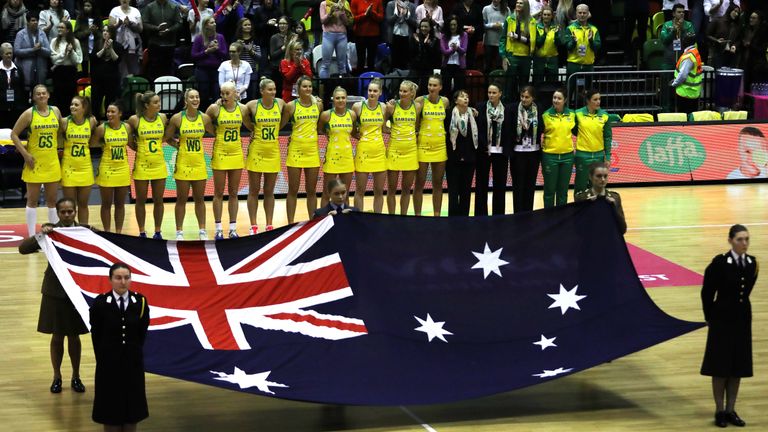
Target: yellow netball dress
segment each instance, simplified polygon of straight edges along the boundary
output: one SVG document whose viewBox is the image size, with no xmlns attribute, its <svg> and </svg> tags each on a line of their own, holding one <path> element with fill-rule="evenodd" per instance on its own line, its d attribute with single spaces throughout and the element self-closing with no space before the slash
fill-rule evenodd
<svg viewBox="0 0 768 432">
<path fill-rule="evenodd" d="M 320 163 L 318 147 L 317 123 L 320 113 L 317 104 L 313 103 L 309 106 L 303 106 L 298 99 L 294 100 L 295 106 L 295 111 L 293 117 L 293 128 L 290 141 L 286 163 L 286 166 L 304 168 L 319 167 Z"/>
<path fill-rule="evenodd" d="M 363 101 L 359 118 L 360 130 L 360 138 L 357 144 L 355 158 L 355 169 L 359 172 L 381 172 L 387 170 L 386 148 L 384 142 L 382 131 L 382 127 L 384 123 L 384 115 L 383 106 L 380 102 L 375 109 L 369 108 L 367 103 Z"/>
<path fill-rule="evenodd" d="M 42 183 L 57 182 L 61 180 L 61 170 L 59 165 L 58 150 L 58 136 L 59 122 L 51 107 L 49 107 L 47 116 L 42 116 L 33 105 L 32 110 L 32 118 L 29 127 L 30 131 L 27 144 L 27 150 L 34 159 L 34 168 L 31 169 L 25 162 L 22 173 L 22 180 L 27 183 Z"/>
<path fill-rule="evenodd" d="M 61 175 L 62 179 L 61 183 L 63 187 L 77 187 L 90 186 L 94 184 L 93 168 L 90 154 L 89 145 L 91 134 L 91 127 L 89 119 L 84 119 L 81 124 L 77 124 L 71 117 L 67 117 L 67 126 L 63 156 L 61 166 Z"/>
<path fill-rule="evenodd" d="M 418 136 L 418 161 L 426 163 L 431 162 L 442 162 L 447 160 L 447 155 L 444 123 L 446 115 L 445 108 L 441 99 L 436 103 L 430 102 L 428 97 L 423 98 L 423 104 L 421 120 Z"/>
<path fill-rule="evenodd" d="M 353 123 L 351 115 L 349 111 L 345 111 L 344 115 L 338 116 L 333 108 L 330 112 L 330 118 L 326 127 L 328 131 L 328 143 L 326 148 L 325 161 L 323 167 L 323 172 L 333 174 L 350 173 L 354 171 L 354 163 L 351 140 L 351 135 L 353 128 Z"/>
<path fill-rule="evenodd" d="M 168 173 L 162 148 L 162 143 L 164 132 L 164 126 L 159 114 L 154 121 L 149 121 L 142 117 L 139 117 L 137 131 L 137 140 L 136 144 L 137 150 L 134 165 L 133 176 L 135 180 L 150 180 L 166 178 Z"/>
<path fill-rule="evenodd" d="M 246 167 L 248 171 L 267 173 L 276 173 L 280 171 L 280 151 L 278 139 L 281 116 L 280 107 L 276 101 L 273 102 L 273 106 L 269 109 L 264 107 L 261 100 L 258 100 L 256 114 L 254 117 L 254 128 L 251 141 L 248 152 Z"/>
<path fill-rule="evenodd" d="M 402 109 L 399 100 L 395 106 L 394 112 L 391 121 L 392 125 L 389 146 L 387 153 L 387 169 L 395 171 L 410 171 L 418 169 L 416 126 L 416 121 L 417 115 L 415 105 L 413 101 L 408 108 Z"/>
<path fill-rule="evenodd" d="M 244 156 L 242 146 L 240 131 L 243 121 L 242 114 L 239 103 L 234 110 L 230 112 L 224 106 L 220 107 L 217 119 L 216 135 L 213 150 L 213 155 L 211 163 L 212 170 L 225 170 L 240 169 L 244 168 Z"/>
<path fill-rule="evenodd" d="M 104 145 L 103 152 L 97 175 L 96 182 L 99 186 L 106 187 L 124 187 L 130 185 L 130 172 L 126 155 L 126 151 L 128 139 L 127 127 L 121 122 L 120 126 L 116 129 L 111 128 L 108 123 L 104 123 Z"/>
<path fill-rule="evenodd" d="M 179 132 L 179 144 L 174 171 L 174 179 L 178 180 L 189 181 L 206 180 L 208 177 L 202 140 L 205 133 L 205 128 L 202 115 L 198 112 L 194 121 L 187 118 L 186 111 L 182 111 Z"/>
</svg>

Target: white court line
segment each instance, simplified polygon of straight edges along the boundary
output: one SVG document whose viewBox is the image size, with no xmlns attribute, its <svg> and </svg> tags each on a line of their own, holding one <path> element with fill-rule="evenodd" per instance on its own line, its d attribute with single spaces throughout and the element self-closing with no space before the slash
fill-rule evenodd
<svg viewBox="0 0 768 432">
<path fill-rule="evenodd" d="M 399 408 L 415 421 L 420 424 L 420 426 L 429 432 L 438 432 L 433 428 L 417 416 L 414 413 L 404 406 L 399 406 Z"/>
<path fill-rule="evenodd" d="M 718 228 L 729 227 L 734 224 L 709 224 L 707 225 L 691 225 L 669 226 L 645 227 L 640 227 L 628 228 L 628 230 L 659 230 L 682 229 L 709 228 Z M 768 225 L 768 222 L 757 222 L 753 223 L 741 223 L 747 227 L 754 226 L 763 226 Z"/>
</svg>

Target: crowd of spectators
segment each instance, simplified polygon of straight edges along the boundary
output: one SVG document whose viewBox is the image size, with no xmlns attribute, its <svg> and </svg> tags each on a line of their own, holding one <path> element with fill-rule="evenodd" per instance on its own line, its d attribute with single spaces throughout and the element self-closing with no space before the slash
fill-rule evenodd
<svg viewBox="0 0 768 432">
<path fill-rule="evenodd" d="M 463 87 L 466 70 L 507 75 L 507 94 L 514 94 L 525 83 L 560 80 L 558 69 L 565 66 L 568 74 L 590 70 L 605 58 L 606 23 L 613 1 L 598 0 L 484 0 L 457 0 L 442 6 L 439 0 L 326 0 L 313 2 L 303 19 L 295 20 L 278 0 L 105 0 L 4 0 L 0 14 L 0 41 L 10 43 L 12 63 L 25 87 L 18 97 L 27 101 L 33 85 L 52 79 L 53 101 L 66 113 L 78 79 L 89 77 L 92 97 L 101 101 L 115 97 L 117 77 L 124 82 L 126 77 L 141 75 L 150 82 L 161 76 L 175 75 L 180 64 L 194 63 L 195 88 L 199 88 L 203 104 L 217 99 L 220 82 L 235 80 L 242 101 L 256 98 L 259 79 L 266 76 L 276 81 L 279 93 L 288 100 L 295 97 L 294 81 L 301 75 L 327 77 L 355 75 L 371 71 L 414 76 L 420 85 L 438 67 L 446 78 L 443 93 L 449 95 L 453 89 Z M 665 0 L 658 2 L 666 19 L 660 29 L 650 28 L 667 50 L 663 68 L 674 70 L 685 47 L 680 42 L 689 35 L 695 36 L 704 63 L 716 68 L 727 66 L 745 69 L 745 85 L 768 76 L 768 28 L 765 21 L 766 2 L 742 0 Z M 626 62 L 632 64 L 641 58 L 636 51 L 645 40 L 651 0 L 625 1 L 625 24 L 621 30 Z M 96 114 L 103 119 L 102 103 L 94 103 Z M 19 103 L 6 100 L 3 111 Z"/>
</svg>

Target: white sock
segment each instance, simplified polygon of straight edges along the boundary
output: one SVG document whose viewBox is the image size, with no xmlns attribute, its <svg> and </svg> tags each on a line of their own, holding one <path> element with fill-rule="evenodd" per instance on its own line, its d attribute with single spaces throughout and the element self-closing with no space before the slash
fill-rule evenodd
<svg viewBox="0 0 768 432">
<path fill-rule="evenodd" d="M 55 207 L 51 208 L 47 208 L 48 214 L 48 218 L 51 223 L 55 224 L 59 222 L 59 218 Z"/>
<path fill-rule="evenodd" d="M 215 230 L 217 231 L 221 231 L 223 230 L 221 222 L 215 222 Z"/>
<path fill-rule="evenodd" d="M 236 222 L 230 222 L 229 224 L 229 228 L 230 232 L 235 232 L 236 230 Z"/>
<path fill-rule="evenodd" d="M 33 236 L 35 233 L 37 214 L 37 209 L 35 208 L 25 207 L 25 216 L 28 229 L 29 236 Z"/>
</svg>

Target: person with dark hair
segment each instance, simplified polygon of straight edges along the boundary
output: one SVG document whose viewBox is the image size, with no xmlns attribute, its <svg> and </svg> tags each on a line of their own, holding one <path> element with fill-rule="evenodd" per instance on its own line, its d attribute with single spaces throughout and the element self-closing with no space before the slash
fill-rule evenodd
<svg viewBox="0 0 768 432">
<path fill-rule="evenodd" d="M 529 81 L 531 71 L 532 57 L 536 48 L 537 26 L 535 19 L 530 16 L 530 3 L 526 0 L 516 0 L 514 12 L 505 19 L 499 42 L 499 54 L 502 60 L 502 66 L 505 72 L 506 83 L 505 94 L 509 101 L 513 100 L 513 95 L 518 94 L 520 87 Z"/>
<path fill-rule="evenodd" d="M 665 22 L 662 26 L 659 35 L 659 39 L 665 48 L 663 69 L 668 70 L 673 69 L 683 51 L 687 46 L 682 43 L 684 37 L 691 34 L 695 38 L 695 30 L 692 22 L 685 20 L 685 6 L 677 2 L 672 8 L 672 19 Z"/>
<path fill-rule="evenodd" d="M 133 171 L 133 176 L 136 193 L 135 212 L 140 237 L 146 237 L 145 224 L 146 214 L 145 205 L 148 194 L 148 189 L 151 182 L 153 206 L 154 230 L 153 238 L 162 239 L 161 229 L 164 211 L 163 195 L 168 174 L 162 147 L 162 141 L 167 121 L 166 115 L 160 112 L 160 97 L 152 91 L 147 91 L 135 95 L 135 105 L 136 113 L 127 120 L 135 136 L 132 148 L 136 153 Z"/>
<path fill-rule="evenodd" d="M 456 2 L 452 14 L 458 17 L 460 26 L 468 36 L 468 44 L 466 54 L 466 69 L 477 69 L 483 66 L 476 67 L 476 51 L 478 43 L 482 43 L 485 27 L 483 19 L 483 10 L 481 5 L 473 0 L 461 0 Z"/>
<path fill-rule="evenodd" d="M 231 82 L 235 84 L 237 90 L 236 94 L 238 100 L 244 103 L 248 100 L 248 90 L 252 82 L 251 78 L 254 73 L 251 64 L 243 60 L 241 56 L 244 51 L 244 46 L 239 42 L 235 41 L 228 48 L 230 59 L 222 62 L 218 68 L 218 83 L 220 88 L 225 82 Z"/>
<path fill-rule="evenodd" d="M 143 348 L 150 320 L 150 310 L 147 299 L 141 294 L 131 290 L 131 271 L 128 265 L 119 261 L 109 268 L 109 279 L 111 290 L 96 297 L 90 309 L 91 336 L 96 360 L 94 401 L 92 415 L 93 421 L 103 424 L 105 432 L 118 431 L 135 431 L 137 423 L 148 417 L 148 410 L 145 387 Z"/>
<path fill-rule="evenodd" d="M 512 153 L 514 130 L 515 126 L 512 121 L 513 115 L 513 107 L 502 102 L 503 91 L 500 84 L 492 83 L 487 87 L 487 100 L 482 102 L 477 105 L 478 116 L 477 121 L 479 141 L 476 157 L 476 183 L 474 216 L 488 216 L 488 195 L 489 169 L 493 172 L 492 199 L 492 215 L 499 215 L 505 214 L 506 187 L 508 174 L 509 159 Z"/>
<path fill-rule="evenodd" d="M 698 49 L 695 43 L 695 37 L 692 35 L 685 35 L 682 42 L 686 48 L 678 60 L 675 69 L 675 77 L 670 84 L 675 90 L 676 96 L 676 108 L 677 112 L 690 113 L 698 110 L 698 105 L 702 90 L 703 75 L 703 62 Z"/>
<path fill-rule="evenodd" d="M 424 18 L 419 23 L 418 28 L 409 42 L 410 62 L 410 69 L 411 75 L 418 81 L 418 85 L 422 87 L 426 85 L 428 76 L 432 73 L 434 68 L 441 63 L 440 41 L 435 35 L 434 26 L 433 22 L 428 18 Z"/>
<path fill-rule="evenodd" d="M 572 135 L 576 125 L 576 114 L 565 105 L 566 94 L 564 89 L 560 88 L 553 93 L 552 102 L 552 107 L 545 112 L 542 117 L 542 126 L 544 135 L 542 141 L 542 173 L 544 185 L 543 200 L 544 209 L 558 205 L 565 205 L 567 201 L 567 196 L 574 163 L 574 148 Z"/>
<path fill-rule="evenodd" d="M 446 21 L 445 30 L 440 41 L 440 47 L 442 55 L 442 79 L 444 86 L 442 94 L 449 95 L 453 93 L 453 89 L 464 88 L 465 85 L 466 63 L 469 36 L 460 26 L 460 21 L 456 15 L 450 15 Z"/>
<path fill-rule="evenodd" d="M 533 210 L 536 182 L 539 170 L 541 155 L 543 128 L 542 117 L 535 102 L 535 89 L 531 86 L 525 86 L 520 93 L 520 101 L 516 109 L 511 112 L 514 131 L 513 149 L 510 161 L 510 171 L 513 187 L 513 207 L 515 213 Z"/>
<path fill-rule="evenodd" d="M 64 337 L 68 342 L 68 351 L 72 366 L 71 388 L 76 392 L 82 393 L 86 390 L 80 378 L 81 343 L 79 335 L 88 333 L 88 330 L 73 304 L 67 295 L 53 269 L 49 264 L 44 273 L 41 292 L 42 296 L 37 331 L 46 334 L 51 334 L 50 355 L 54 375 L 50 389 L 51 393 L 60 393 L 62 389 L 62 377 L 61 366 L 64 354 Z M 41 249 L 40 243 L 44 236 L 52 232 L 55 227 L 67 227 L 78 226 L 76 219 L 76 206 L 73 199 L 65 197 L 56 201 L 57 222 L 44 224 L 41 228 L 40 232 L 23 240 L 18 247 L 18 252 L 25 255 L 36 252 Z"/>
<path fill-rule="evenodd" d="M 744 85 L 745 91 L 750 91 L 752 82 L 757 82 L 764 81 L 768 75 L 768 59 L 765 54 L 768 52 L 768 24 L 766 24 L 763 12 L 756 10 L 749 14 L 747 23 L 740 32 L 736 43 L 737 67 L 744 69 Z"/>
<path fill-rule="evenodd" d="M 244 17 L 244 8 L 240 1 L 228 1 L 222 9 L 225 0 L 218 0 L 214 2 L 214 10 L 222 12 L 218 15 L 214 15 L 216 24 L 216 31 L 224 36 L 224 38 L 227 44 L 231 44 L 234 40 L 234 36 L 239 20 Z"/>
<path fill-rule="evenodd" d="M 715 256 L 705 270 L 701 294 L 702 308 L 708 327 L 706 347 L 700 373 L 712 377 L 712 387 L 715 404 L 715 424 L 719 427 L 726 427 L 729 423 L 742 428 L 747 423 L 739 417 L 735 409 L 741 378 L 753 376 L 752 345 L 752 317 L 750 295 L 758 277 L 759 267 L 755 257 L 747 254 L 750 241 L 749 232 L 745 226 L 736 224 L 729 229 L 728 239 L 731 249 L 727 252 Z"/>
<path fill-rule="evenodd" d="M 283 96 L 282 74 L 280 71 L 280 65 L 282 61 L 286 56 L 287 49 L 292 42 L 291 21 L 287 16 L 281 16 L 277 21 L 277 25 L 278 31 L 271 36 L 268 47 L 269 57 L 269 66 L 262 75 L 272 78 L 275 83 L 277 91 L 277 95 Z"/>
<path fill-rule="evenodd" d="M 254 26 L 253 31 L 257 38 L 257 43 L 260 45 L 262 52 L 272 53 L 271 37 L 279 30 L 278 22 L 280 17 L 284 15 L 283 11 L 275 4 L 275 0 L 261 0 L 261 6 L 256 9 L 252 17 L 252 21 Z M 279 69 L 279 63 L 284 58 L 284 54 L 276 56 L 262 56 L 260 66 L 262 74 L 274 79 L 280 74 Z M 278 95 L 283 87 L 278 84 Z M 270 60 L 272 66 L 270 69 Z"/>
<path fill-rule="evenodd" d="M 347 188 L 345 182 L 339 178 L 334 178 L 327 182 L 327 186 L 324 191 L 329 197 L 329 203 L 313 212 L 312 219 L 328 215 L 334 216 L 359 211 L 356 207 L 352 207 L 347 204 Z"/>
<path fill-rule="evenodd" d="M 601 108 L 601 100 L 600 93 L 595 90 L 591 90 L 586 93 L 586 106 L 575 111 L 577 127 L 574 132 L 577 136 L 575 160 L 575 166 L 576 172 L 574 184 L 574 194 L 587 189 L 589 177 L 587 171 L 589 166 L 596 162 L 606 162 L 610 164 L 611 156 L 612 131 L 608 113 Z"/>
<path fill-rule="evenodd" d="M 479 146 L 479 136 L 477 124 L 474 115 L 469 108 L 469 95 L 465 90 L 461 89 L 455 92 L 453 108 L 450 115 L 446 117 L 446 128 L 448 132 L 448 139 L 446 175 L 447 179 L 449 200 L 448 209 L 448 216 L 469 216 L 472 184 L 475 171 L 476 152 Z"/>
<path fill-rule="evenodd" d="M 37 85 L 45 82 L 48 72 L 48 61 L 51 55 L 50 43 L 45 33 L 39 27 L 38 20 L 38 16 L 36 12 L 28 12 L 26 18 L 27 24 L 26 28 L 17 32 L 14 43 L 14 51 L 18 65 L 22 69 L 25 82 L 25 87 L 28 93 Z"/>
<path fill-rule="evenodd" d="M 16 120 L 29 105 L 29 94 L 25 89 L 23 72 L 13 61 L 13 47 L 9 42 L 0 43 L 0 76 L 6 79 L 0 79 L 0 95 L 5 94 L 6 98 L 0 98 L 0 128 L 12 128 Z"/>
<path fill-rule="evenodd" d="M 118 99 L 120 92 L 120 62 L 125 50 L 121 44 L 116 42 L 116 34 L 114 28 L 107 26 L 103 26 L 101 31 L 96 37 L 91 55 L 91 105 L 94 116 L 98 119 L 102 119 L 103 105 Z"/>
<path fill-rule="evenodd" d="M 417 158 L 419 165 L 416 177 L 413 195 L 414 214 L 419 217 L 422 213 L 423 192 L 428 171 L 431 167 L 433 216 L 441 216 L 443 190 L 442 185 L 447 160 L 445 120 L 449 111 L 450 103 L 447 97 L 441 96 L 442 91 L 442 78 L 438 75 L 433 75 L 428 78 L 427 90 L 429 94 L 416 98 L 415 102 L 422 109 L 417 113 L 420 117 L 418 136 Z"/>
<path fill-rule="evenodd" d="M 12 42 L 15 40 L 16 34 L 27 26 L 26 15 L 28 11 L 22 0 L 9 0 L 2 8 L 0 12 L 0 42 Z"/>
<path fill-rule="evenodd" d="M 411 37 L 417 29 L 417 23 L 415 10 L 416 6 L 411 0 L 390 0 L 386 6 L 385 15 L 387 40 L 391 49 L 391 65 L 393 69 L 399 69 L 404 70 L 409 68 L 409 45 Z"/>
<path fill-rule="evenodd" d="M 254 26 L 250 18 L 244 17 L 239 20 L 235 33 L 234 41 L 240 44 L 241 48 L 239 56 L 242 61 L 250 65 L 252 71 L 248 85 L 247 95 L 243 100 L 250 100 L 258 98 L 259 92 L 258 86 L 260 74 L 259 67 L 263 53 L 257 39 L 257 35 L 253 31 Z"/>
<path fill-rule="evenodd" d="M 182 22 L 178 4 L 167 0 L 154 0 L 142 10 L 141 15 L 143 27 L 148 45 L 148 53 L 147 76 L 150 82 L 159 76 L 173 75 L 173 56 L 177 41 L 176 33 L 180 30 Z"/>
<path fill-rule="evenodd" d="M 728 174 L 727 179 L 739 179 L 762 178 L 768 177 L 768 141 L 762 131 L 752 126 L 745 126 L 739 133 L 738 139 L 739 167 Z"/>
<path fill-rule="evenodd" d="M 282 98 L 285 102 L 289 102 L 295 99 L 294 92 L 298 93 L 299 88 L 294 88 L 299 78 L 305 76 L 310 78 L 313 76 L 312 72 L 312 68 L 309 61 L 304 54 L 302 43 L 296 40 L 292 40 L 287 46 L 284 59 L 280 61 L 279 71 L 281 75 L 282 87 Z"/>
<path fill-rule="evenodd" d="M 712 20 L 709 24 L 707 30 L 707 36 L 710 49 L 710 65 L 716 69 L 723 67 L 735 67 L 735 57 L 738 35 L 741 30 L 741 8 L 735 3 L 731 3 L 727 8 L 725 14 Z"/>
<path fill-rule="evenodd" d="M 83 75 L 87 76 L 90 70 L 89 66 L 90 56 L 95 46 L 95 40 L 101 32 L 102 26 L 102 22 L 95 0 L 84 0 L 81 5 L 78 15 L 77 15 L 73 32 L 75 37 L 79 41 L 83 53 L 82 70 Z"/>
<path fill-rule="evenodd" d="M 486 74 L 501 67 L 499 59 L 500 57 L 499 42 L 505 20 L 510 12 L 506 0 L 492 0 L 490 4 L 485 6 L 482 10 L 483 21 L 485 30 L 483 39 L 484 47 L 484 70 Z"/>
<path fill-rule="evenodd" d="M 77 86 L 76 82 L 77 74 L 77 66 L 82 63 L 83 53 L 79 42 L 74 36 L 72 32 L 72 27 L 70 21 L 65 21 L 58 24 L 58 36 L 51 41 L 51 58 L 53 65 L 51 69 L 51 75 L 54 89 L 53 93 L 54 103 L 61 111 L 64 116 L 69 115 L 69 103 L 74 95 L 77 93 Z"/>
<path fill-rule="evenodd" d="M 618 230 L 622 235 L 626 233 L 627 227 L 620 195 L 616 192 L 607 190 L 609 170 L 608 164 L 604 162 L 595 162 L 590 165 L 588 170 L 589 174 L 590 188 L 576 193 L 574 201 L 595 200 L 599 198 L 604 199 L 612 205 L 616 216 Z"/>
<path fill-rule="evenodd" d="M 71 115 L 62 121 L 59 129 L 60 139 L 64 140 L 63 156 L 61 162 L 61 168 L 62 178 L 61 183 L 63 195 L 76 201 L 79 215 L 78 221 L 82 224 L 87 225 L 89 221 L 89 215 L 88 202 L 94 179 L 90 150 L 91 135 L 96 126 L 96 119 L 91 115 L 90 102 L 82 96 L 73 96 L 70 106 Z"/>
<path fill-rule="evenodd" d="M 133 133 L 130 125 L 121 121 L 123 109 L 120 101 L 111 101 L 106 108 L 106 115 L 107 121 L 97 127 L 92 134 L 91 145 L 96 148 L 103 140 L 103 150 L 95 182 L 99 185 L 101 200 L 100 215 L 104 231 L 111 231 L 111 208 L 114 203 L 115 209 L 114 213 L 115 229 L 116 234 L 122 232 L 125 215 L 125 203 L 130 181 L 130 170 L 127 157 L 127 149 L 133 146 Z"/>
</svg>

